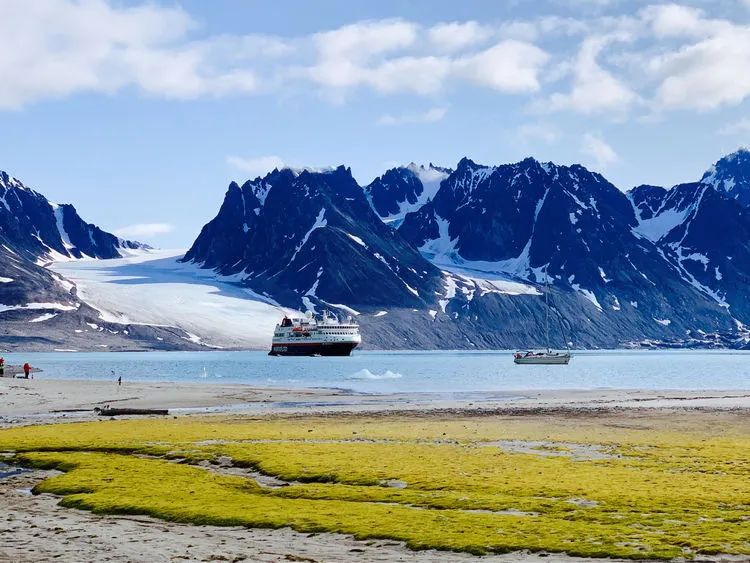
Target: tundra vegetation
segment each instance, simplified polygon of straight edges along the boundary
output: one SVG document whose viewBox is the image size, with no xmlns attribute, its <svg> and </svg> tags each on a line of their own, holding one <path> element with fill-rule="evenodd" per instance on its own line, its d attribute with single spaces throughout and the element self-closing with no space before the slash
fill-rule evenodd
<svg viewBox="0 0 750 563">
<path fill-rule="evenodd" d="M 0 451 L 11 452 L 15 462 L 39 468 L 57 469 L 63 472 L 39 483 L 33 492 L 61 495 L 61 505 L 110 514 L 140 514 L 185 523 L 275 528 L 288 526 L 305 533 L 338 532 L 364 539 L 385 538 L 404 541 L 412 549 L 432 548 L 481 554 L 524 550 L 567 553 L 574 556 L 649 559 L 691 558 L 713 554 L 750 555 L 750 426 L 744 413 L 643 412 L 629 413 L 477 416 L 436 414 L 278 417 L 185 417 L 162 420 L 115 420 L 11 428 L 0 431 Z"/>
</svg>

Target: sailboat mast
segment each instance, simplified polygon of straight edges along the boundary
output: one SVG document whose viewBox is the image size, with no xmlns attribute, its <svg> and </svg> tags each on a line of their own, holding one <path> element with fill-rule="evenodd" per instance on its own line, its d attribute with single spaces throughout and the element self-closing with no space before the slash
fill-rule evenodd
<svg viewBox="0 0 750 563">
<path fill-rule="evenodd" d="M 548 299 L 549 291 L 549 278 L 547 273 L 547 269 L 545 267 L 545 334 L 547 351 L 550 352 L 549 331 L 549 303 Z"/>
</svg>

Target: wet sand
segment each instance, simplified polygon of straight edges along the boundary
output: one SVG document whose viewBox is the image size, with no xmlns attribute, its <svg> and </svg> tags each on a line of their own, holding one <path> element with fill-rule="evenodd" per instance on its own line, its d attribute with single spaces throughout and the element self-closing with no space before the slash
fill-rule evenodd
<svg viewBox="0 0 750 563">
<path fill-rule="evenodd" d="M 624 408 L 704 408 L 717 409 L 750 408 L 750 390 L 726 391 L 628 390 L 529 390 L 460 394 L 411 393 L 367 394 L 341 389 L 295 389 L 261 388 L 238 384 L 225 385 L 166 382 L 125 382 L 122 386 L 106 381 L 38 379 L 29 380 L 2 378 L 0 382 L 0 426 L 74 420 L 89 420 L 97 417 L 94 409 L 108 405 L 114 407 L 169 409 L 171 415 L 218 412 L 259 414 L 337 412 L 424 411 L 494 411 L 541 408 L 582 410 Z"/>
</svg>

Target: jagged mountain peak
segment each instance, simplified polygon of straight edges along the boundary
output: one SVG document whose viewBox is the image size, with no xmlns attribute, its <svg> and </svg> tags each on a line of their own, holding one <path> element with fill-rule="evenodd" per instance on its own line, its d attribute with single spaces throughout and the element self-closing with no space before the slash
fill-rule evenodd
<svg viewBox="0 0 750 563">
<path fill-rule="evenodd" d="M 15 188 L 27 190 L 30 190 L 30 188 L 26 187 L 22 182 L 4 171 L 0 170 L 0 187 L 6 188 Z"/>
<path fill-rule="evenodd" d="M 341 166 L 326 172 L 303 171 L 299 175 L 273 174 L 247 184 L 242 189 L 229 189 L 217 217 L 206 225 L 185 258 L 226 275 L 232 275 L 259 293 L 268 293 L 281 303 L 310 310 L 335 303 L 351 306 L 370 306 L 388 301 L 405 306 L 421 306 L 434 300 L 434 291 L 439 285 L 440 273 L 393 230 L 385 225 L 373 211 L 363 189 L 357 184 L 348 167 Z M 260 187 L 264 190 L 262 202 L 257 196 Z"/>
<path fill-rule="evenodd" d="M 46 262 L 51 260 L 88 257 L 97 258 L 110 258 L 121 257 L 121 249 L 146 249 L 150 247 L 137 242 L 124 240 L 82 220 L 72 204 L 58 204 L 51 202 L 42 194 L 26 186 L 19 180 L 4 172 L 0 172 L 0 230 L 10 246 L 19 254 L 32 261 Z"/>
<path fill-rule="evenodd" d="M 400 166 L 395 169 L 407 170 L 418 176 L 423 182 L 427 182 L 437 180 L 441 180 L 451 173 L 452 169 L 445 167 L 435 165 L 431 162 L 426 165 L 411 162 L 405 166 Z"/>
<path fill-rule="evenodd" d="M 415 211 L 434 197 L 442 181 L 450 175 L 451 169 L 436 166 L 431 163 L 427 166 L 419 165 L 412 162 L 408 165 L 395 167 L 388 170 L 364 188 L 366 196 L 376 214 L 393 227 L 398 227 L 408 213 Z"/>
<path fill-rule="evenodd" d="M 486 166 L 464 156 L 453 170 L 413 162 L 389 169 L 362 189 L 344 166 L 324 171 L 279 171 L 232 188 L 232 200 L 225 202 L 234 215 L 222 212 L 206 227 L 186 258 L 229 275 L 285 305 L 305 308 L 345 306 L 381 320 L 390 338 L 400 343 L 404 325 L 387 321 L 398 313 L 426 317 L 454 335 L 451 346 L 469 342 L 463 335 L 477 335 L 476 327 L 489 319 L 504 319 L 516 326 L 521 309 L 527 313 L 541 307 L 534 285 L 550 278 L 553 294 L 575 319 L 577 330 L 603 338 L 642 338 L 684 335 L 686 328 L 700 325 L 701 330 L 718 330 L 730 325 L 723 303 L 713 299 L 707 276 L 722 276 L 729 281 L 743 271 L 717 262 L 718 272 L 693 272 L 683 262 L 698 259 L 697 245 L 674 247 L 639 232 L 639 222 L 660 215 L 666 195 L 675 210 L 685 210 L 705 184 L 681 185 L 670 191 L 656 186 L 638 186 L 626 195 L 600 175 L 579 164 L 561 165 L 529 157 L 514 163 Z M 680 316 L 684 310 L 698 311 L 692 323 Z"/>
<path fill-rule="evenodd" d="M 700 181 L 726 193 L 745 207 L 750 207 L 750 148 L 742 147 L 736 151 L 723 157 L 719 160 L 705 172 Z"/>
</svg>

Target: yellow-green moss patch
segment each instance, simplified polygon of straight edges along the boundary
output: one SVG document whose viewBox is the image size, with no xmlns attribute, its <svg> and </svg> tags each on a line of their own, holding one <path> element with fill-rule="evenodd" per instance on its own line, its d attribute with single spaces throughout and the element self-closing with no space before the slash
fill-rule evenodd
<svg viewBox="0 0 750 563">
<path fill-rule="evenodd" d="M 715 553 L 750 554 L 750 432 L 742 415 L 717 417 L 700 426 L 698 413 L 664 418 L 643 415 L 626 425 L 619 417 L 490 417 L 317 417 L 264 419 L 211 417 L 170 419 L 156 424 L 145 419 L 17 428 L 0 431 L 0 450 L 15 451 L 20 462 L 42 467 L 55 467 L 65 472 L 38 484 L 36 491 L 62 495 L 64 505 L 105 513 L 137 513 L 180 522 L 261 527 L 290 527 L 305 532 L 341 532 L 360 538 L 393 538 L 417 549 L 433 548 L 481 553 L 522 550 L 564 552 L 572 555 L 665 559 Z M 249 475 L 229 475 L 193 464 L 231 460 L 236 467 L 247 467 L 287 482 L 287 486 L 261 486 Z M 612 455 L 588 459 L 569 455 L 537 455 L 532 449 L 563 454 L 588 446 Z M 507 440 L 534 442 L 529 452 L 521 453 L 485 444 Z"/>
</svg>

